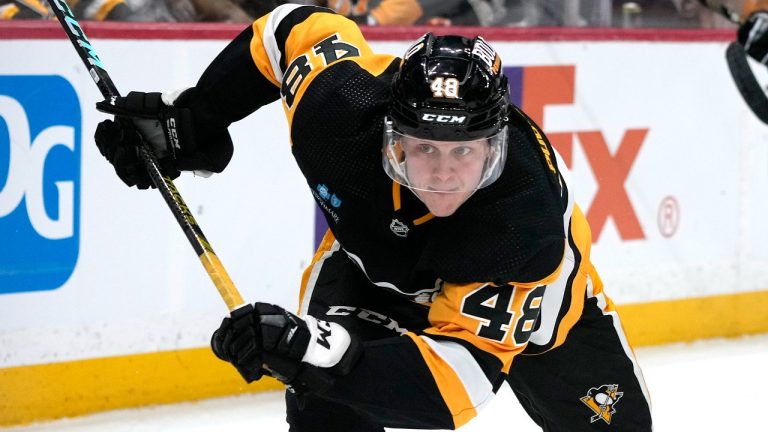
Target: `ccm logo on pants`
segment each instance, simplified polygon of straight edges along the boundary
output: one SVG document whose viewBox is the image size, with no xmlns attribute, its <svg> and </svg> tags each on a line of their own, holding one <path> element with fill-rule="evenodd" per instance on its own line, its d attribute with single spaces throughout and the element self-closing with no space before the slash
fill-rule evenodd
<svg viewBox="0 0 768 432">
<path fill-rule="evenodd" d="M 60 287 L 69 279 L 75 267 L 79 251 L 79 212 L 81 143 L 81 108 L 76 91 L 68 81 L 60 76 L 0 76 L 0 236 L 7 247 L 0 248 L 0 294 L 16 292 L 50 290 Z"/>
</svg>

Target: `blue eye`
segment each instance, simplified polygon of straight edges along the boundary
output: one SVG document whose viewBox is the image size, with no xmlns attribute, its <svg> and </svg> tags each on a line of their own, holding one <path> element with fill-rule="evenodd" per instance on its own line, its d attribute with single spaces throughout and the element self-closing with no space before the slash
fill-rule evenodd
<svg viewBox="0 0 768 432">
<path fill-rule="evenodd" d="M 470 153 L 473 150 L 469 147 L 465 146 L 460 146 L 462 147 L 457 147 L 453 149 L 453 153 L 457 155 L 458 156 L 464 156 Z"/>
<path fill-rule="evenodd" d="M 419 144 L 419 151 L 422 153 L 426 154 L 430 154 L 434 152 L 435 151 L 434 147 L 428 144 Z"/>
</svg>

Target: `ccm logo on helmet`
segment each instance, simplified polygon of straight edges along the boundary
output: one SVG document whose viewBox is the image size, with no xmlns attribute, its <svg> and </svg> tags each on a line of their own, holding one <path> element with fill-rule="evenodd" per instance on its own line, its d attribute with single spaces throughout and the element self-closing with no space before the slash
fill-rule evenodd
<svg viewBox="0 0 768 432">
<path fill-rule="evenodd" d="M 445 115 L 437 114 L 425 113 L 421 115 L 421 120 L 435 123 L 452 124 L 464 124 L 466 120 L 466 116 Z"/>
</svg>

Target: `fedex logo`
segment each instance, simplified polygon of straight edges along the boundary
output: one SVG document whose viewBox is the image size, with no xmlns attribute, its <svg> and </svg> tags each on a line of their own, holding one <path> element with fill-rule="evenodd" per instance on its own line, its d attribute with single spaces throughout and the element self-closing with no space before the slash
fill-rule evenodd
<svg viewBox="0 0 768 432">
<path fill-rule="evenodd" d="M 81 110 L 77 94 L 71 84 L 61 76 L 0 76 L 0 237 L 3 245 L 0 249 L 0 294 L 18 292 L 56 289 L 67 281 L 75 268 L 79 250 L 79 225 Z"/>
<path fill-rule="evenodd" d="M 567 166 L 571 169 L 574 146 L 579 143 L 588 161 L 599 187 L 589 208 L 585 212 L 593 232 L 593 241 L 597 243 L 609 217 L 613 220 L 621 240 L 635 240 L 644 239 L 645 235 L 625 188 L 625 183 L 647 135 L 649 128 L 626 129 L 616 150 L 612 152 L 602 132 L 598 130 L 547 133 L 547 137 L 563 158 Z M 525 112 L 546 131 L 546 125 L 543 120 L 545 105 L 568 105 L 574 103 L 575 66 L 567 66 L 546 66 L 506 67 L 502 70 L 509 80 L 511 101 Z"/>
</svg>

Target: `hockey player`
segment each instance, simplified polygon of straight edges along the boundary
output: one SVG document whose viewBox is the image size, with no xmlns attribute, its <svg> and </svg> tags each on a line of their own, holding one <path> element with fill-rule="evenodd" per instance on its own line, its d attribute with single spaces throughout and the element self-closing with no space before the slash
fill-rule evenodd
<svg viewBox="0 0 768 432">
<path fill-rule="evenodd" d="M 290 129 L 291 151 L 330 227 L 302 280 L 298 315 L 264 302 L 241 308 L 225 319 L 210 341 L 215 355 L 232 364 L 249 382 L 270 374 L 286 384 L 287 419 L 292 431 L 327 431 L 384 432 L 384 428 L 453 429 L 466 424 L 507 381 L 532 419 L 546 431 L 651 431 L 649 401 L 643 380 L 616 313 L 590 260 L 590 229 L 570 190 L 566 171 L 539 126 L 510 102 L 499 56 L 483 38 L 424 35 L 401 58 L 373 53 L 354 23 L 326 8 L 285 4 L 258 20 L 228 45 L 203 74 L 195 87 L 174 95 L 136 92 L 97 107 L 118 117 L 101 123 L 96 132 L 96 144 L 126 184 L 146 189 L 151 184 L 136 154 L 137 127 L 154 147 L 168 176 L 187 170 L 221 172 L 230 160 L 233 146 L 226 127 L 280 98 Z"/>
</svg>

